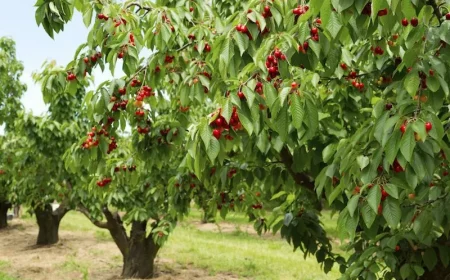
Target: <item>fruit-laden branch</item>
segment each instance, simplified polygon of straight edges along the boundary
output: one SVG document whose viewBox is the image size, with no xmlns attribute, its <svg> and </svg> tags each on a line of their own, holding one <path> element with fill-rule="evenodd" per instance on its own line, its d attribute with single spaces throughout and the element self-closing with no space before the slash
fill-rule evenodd
<svg viewBox="0 0 450 280">
<path fill-rule="evenodd" d="M 442 22 L 442 13 L 441 13 L 439 8 L 435 0 L 429 0 L 428 3 L 433 8 L 434 12 L 434 13 L 438 19 L 441 24 Z"/>
<path fill-rule="evenodd" d="M 108 224 L 105 222 L 101 222 L 96 220 L 92 218 L 89 212 L 89 210 L 82 205 L 79 205 L 77 209 L 78 211 L 82 213 L 96 226 L 103 229 L 108 229 Z"/>
<path fill-rule="evenodd" d="M 301 173 L 295 172 L 292 168 L 293 163 L 293 159 L 292 155 L 287 147 L 285 145 L 281 151 L 280 153 L 281 161 L 285 166 L 287 170 L 290 174 L 296 183 L 296 184 L 300 185 L 313 192 L 315 191 L 315 185 L 313 180 L 305 173 Z"/>
</svg>

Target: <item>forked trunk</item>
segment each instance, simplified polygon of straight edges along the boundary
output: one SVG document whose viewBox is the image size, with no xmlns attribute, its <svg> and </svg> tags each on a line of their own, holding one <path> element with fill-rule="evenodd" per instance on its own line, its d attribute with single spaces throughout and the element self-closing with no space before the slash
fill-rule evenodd
<svg viewBox="0 0 450 280">
<path fill-rule="evenodd" d="M 159 248 L 153 241 L 151 237 L 146 238 L 146 222 L 133 222 L 132 226 L 131 235 L 128 246 L 128 251 L 124 258 L 122 277 L 127 278 L 139 278 L 146 279 L 154 277 L 154 261 Z"/>
<path fill-rule="evenodd" d="M 107 220 L 107 224 L 100 227 L 107 228 L 121 252 L 123 256 L 123 264 L 122 277 L 127 278 L 133 278 L 146 279 L 153 278 L 155 274 L 155 259 L 160 247 L 156 244 L 154 242 L 151 235 L 146 238 L 146 231 L 147 223 L 133 221 L 130 236 L 129 238 L 118 213 L 112 213 L 105 207 L 103 211 Z"/>
<path fill-rule="evenodd" d="M 62 219 L 66 212 L 58 214 L 54 212 L 51 205 L 47 204 L 44 208 L 38 207 L 34 209 L 39 229 L 37 241 L 37 245 L 52 245 L 58 243 L 59 239 L 59 226 Z"/>
<path fill-rule="evenodd" d="M 12 205 L 8 202 L 2 201 L 4 202 L 0 202 L 0 229 L 3 229 L 7 227 L 7 214 L 8 210 L 11 206 Z"/>
</svg>

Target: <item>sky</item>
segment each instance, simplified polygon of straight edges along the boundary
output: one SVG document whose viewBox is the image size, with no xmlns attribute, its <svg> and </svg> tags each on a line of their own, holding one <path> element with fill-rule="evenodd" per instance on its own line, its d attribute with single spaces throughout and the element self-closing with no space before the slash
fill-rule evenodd
<svg viewBox="0 0 450 280">
<path fill-rule="evenodd" d="M 73 20 L 66 25 L 64 31 L 54 35 L 54 39 L 50 38 L 44 30 L 42 26 L 38 27 L 35 21 L 35 9 L 34 5 L 37 0 L 0 0 L 0 16 L 2 24 L 0 26 L 0 37 L 5 36 L 10 37 L 15 40 L 16 44 L 17 58 L 24 63 L 24 72 L 22 77 L 22 81 L 27 84 L 28 89 L 22 99 L 22 101 L 27 111 L 32 111 L 36 116 L 46 112 L 47 108 L 42 99 L 39 85 L 34 84 L 31 75 L 34 71 L 39 71 L 44 61 L 49 60 L 56 60 L 57 64 L 64 66 L 73 59 L 74 54 L 79 45 L 86 41 L 88 31 L 82 21 L 82 17 L 79 13 L 75 12 Z M 97 84 L 112 77 L 108 72 L 103 73 L 98 69 L 93 73 Z"/>
</svg>

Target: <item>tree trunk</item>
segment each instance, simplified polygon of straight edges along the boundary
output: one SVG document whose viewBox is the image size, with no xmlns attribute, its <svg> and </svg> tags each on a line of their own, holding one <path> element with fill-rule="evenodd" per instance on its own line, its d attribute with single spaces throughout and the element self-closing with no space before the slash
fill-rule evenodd
<svg viewBox="0 0 450 280">
<path fill-rule="evenodd" d="M 37 245 L 51 245 L 56 244 L 59 240 L 59 228 L 60 222 L 67 211 L 64 209 L 60 210 L 59 208 L 55 213 L 50 204 L 46 204 L 44 208 L 38 207 L 34 209 L 36 216 L 37 222 L 39 227 L 39 231 L 37 241 Z"/>
<path fill-rule="evenodd" d="M 129 239 L 120 217 L 118 213 L 112 213 L 104 206 L 103 212 L 107 220 L 106 226 L 96 222 L 96 225 L 102 228 L 107 228 L 123 256 L 123 264 L 122 277 L 127 278 L 133 278 L 148 279 L 154 277 L 154 263 L 159 247 L 152 239 L 152 235 L 146 236 L 146 232 L 147 222 L 132 222 L 130 238 Z"/>
<path fill-rule="evenodd" d="M 146 230 L 147 222 L 133 222 L 132 225 L 131 235 L 128 246 L 129 248 L 127 253 L 124 258 L 122 277 L 127 278 L 139 278 L 146 279 L 154 277 L 154 260 L 160 247 L 154 243 L 152 236 L 146 237 Z"/>
<path fill-rule="evenodd" d="M 215 218 L 214 215 L 213 215 L 209 212 L 207 207 L 205 207 L 203 208 L 202 221 L 200 221 L 204 224 L 210 223 L 214 223 L 215 222 Z"/>
<path fill-rule="evenodd" d="M 0 229 L 3 229 L 7 227 L 7 212 L 11 205 L 9 202 L 0 202 Z"/>
</svg>

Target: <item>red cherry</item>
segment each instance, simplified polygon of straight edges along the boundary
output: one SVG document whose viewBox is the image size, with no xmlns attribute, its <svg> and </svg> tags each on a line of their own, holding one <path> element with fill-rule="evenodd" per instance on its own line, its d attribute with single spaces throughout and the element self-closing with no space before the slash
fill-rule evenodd
<svg viewBox="0 0 450 280">
<path fill-rule="evenodd" d="M 426 131 L 429 132 L 432 128 L 432 124 L 430 122 L 426 122 L 425 125 Z"/>
<path fill-rule="evenodd" d="M 411 20 L 411 24 L 414 28 L 415 27 L 418 25 L 418 19 L 416 18 L 412 18 Z"/>
<path fill-rule="evenodd" d="M 386 111 L 387 110 L 391 110 L 393 106 L 391 103 L 387 103 L 385 106 Z"/>
<path fill-rule="evenodd" d="M 432 76 L 434 76 L 434 70 L 430 69 L 429 71 L 429 75 Z"/>
<path fill-rule="evenodd" d="M 322 22 L 320 18 L 317 18 L 315 22 L 317 23 L 315 24 L 321 24 Z"/>
<path fill-rule="evenodd" d="M 405 18 L 403 18 L 401 22 L 404 27 L 408 26 L 409 23 L 407 19 Z"/>
<path fill-rule="evenodd" d="M 121 59 L 124 57 L 124 53 L 122 52 L 121 52 L 118 54 L 118 58 Z"/>
<path fill-rule="evenodd" d="M 381 216 L 383 208 L 381 204 L 379 204 L 378 207 L 378 212 L 377 210 L 379 216 L 380 214 Z"/>
<path fill-rule="evenodd" d="M 318 29 L 315 27 L 311 28 L 311 32 L 310 30 L 311 34 L 311 35 L 315 35 L 318 34 Z"/>
<path fill-rule="evenodd" d="M 341 63 L 340 66 L 344 71 L 347 70 L 347 65 L 345 63 Z"/>
<path fill-rule="evenodd" d="M 446 20 L 450 20 L 450 13 L 448 13 L 445 15 L 446 19 Z"/>
<path fill-rule="evenodd" d="M 398 244 L 395 248 L 395 251 L 398 251 L 396 252 L 400 251 L 400 247 Z"/>
<path fill-rule="evenodd" d="M 308 42 L 304 42 L 303 44 L 303 48 L 306 52 L 307 51 L 309 47 L 309 43 Z"/>
<path fill-rule="evenodd" d="M 406 125 L 404 124 L 402 124 L 400 128 L 400 129 L 403 135 L 405 133 L 406 129 Z"/>
<path fill-rule="evenodd" d="M 84 57 L 83 59 L 84 63 L 87 63 L 85 64 L 89 63 L 89 58 L 88 57 Z"/>
<path fill-rule="evenodd" d="M 193 12 L 195 10 L 193 9 L 195 8 L 191 7 L 189 8 L 190 12 Z"/>
<path fill-rule="evenodd" d="M 297 89 L 298 88 L 298 84 L 296 82 L 292 82 L 291 84 L 291 88 L 293 89 Z"/>
<path fill-rule="evenodd" d="M 221 135 L 221 131 L 218 129 L 214 129 L 213 131 L 213 135 L 216 139 L 220 139 Z"/>
<path fill-rule="evenodd" d="M 266 5 L 264 8 L 264 11 L 267 13 L 271 12 L 270 11 L 270 6 Z"/>
<path fill-rule="evenodd" d="M 98 20 L 99 18 L 100 20 L 105 19 L 105 15 L 103 14 L 98 14 L 97 16 Z"/>
</svg>

